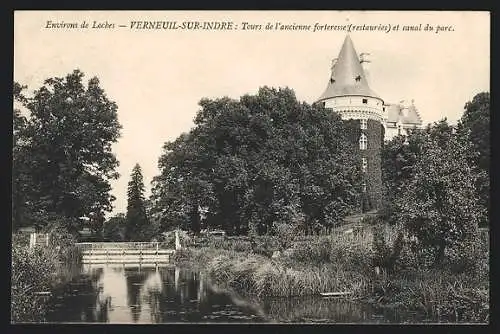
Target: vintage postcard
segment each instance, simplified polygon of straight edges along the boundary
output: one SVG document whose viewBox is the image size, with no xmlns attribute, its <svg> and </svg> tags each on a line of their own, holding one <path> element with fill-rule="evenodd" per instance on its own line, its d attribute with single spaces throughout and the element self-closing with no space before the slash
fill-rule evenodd
<svg viewBox="0 0 500 334">
<path fill-rule="evenodd" d="M 490 13 L 478 11 L 19 11 L 14 13 L 12 253 L 11 322 L 160 324 L 181 323 L 329 323 L 334 324 L 489 323 L 489 217 Z"/>
</svg>

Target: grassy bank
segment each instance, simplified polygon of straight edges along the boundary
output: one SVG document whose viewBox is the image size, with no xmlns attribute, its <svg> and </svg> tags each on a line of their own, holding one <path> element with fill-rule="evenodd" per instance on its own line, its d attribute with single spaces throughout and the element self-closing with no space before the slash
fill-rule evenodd
<svg viewBox="0 0 500 334">
<path fill-rule="evenodd" d="M 259 298 L 276 297 L 314 296 L 324 292 L 350 292 L 347 298 L 363 301 L 382 308 L 419 312 L 429 318 L 453 321 L 484 322 L 488 320 L 489 304 L 488 254 L 486 245 L 481 251 L 482 259 L 477 259 L 472 268 L 466 269 L 470 265 L 453 259 L 453 254 L 448 254 L 447 262 L 440 268 L 430 268 L 425 265 L 426 255 L 413 253 L 406 244 L 400 251 L 394 261 L 392 270 L 381 269 L 378 275 L 375 270 L 375 264 L 387 262 L 393 254 L 396 237 L 395 231 L 389 229 L 384 231 L 385 247 L 382 251 L 374 246 L 372 228 L 367 228 L 354 233 L 338 233 L 327 236 L 304 237 L 294 241 L 290 247 L 274 257 L 269 256 L 278 243 L 271 239 L 268 246 L 251 246 L 246 238 L 237 239 L 233 238 L 209 241 L 198 247 L 193 247 L 178 253 L 174 259 L 180 264 L 203 268 L 217 285 L 224 286 L 241 294 Z"/>
<path fill-rule="evenodd" d="M 75 264 L 79 263 L 81 257 L 78 251 L 74 245 L 74 241 L 69 235 L 61 234 L 54 234 L 51 239 L 49 247 L 36 247 L 30 250 L 29 246 L 21 235 L 13 235 L 12 242 L 11 292 L 11 322 L 15 323 L 22 322 L 43 322 L 46 309 L 46 296 L 57 286 L 71 280 L 75 273 Z"/>
</svg>

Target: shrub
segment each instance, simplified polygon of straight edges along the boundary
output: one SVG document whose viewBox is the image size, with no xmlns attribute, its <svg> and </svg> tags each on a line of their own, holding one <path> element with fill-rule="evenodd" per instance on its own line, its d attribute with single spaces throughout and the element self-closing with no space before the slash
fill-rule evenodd
<svg viewBox="0 0 500 334">
<path fill-rule="evenodd" d="M 192 255 L 193 257 L 192 251 L 189 249 L 181 249 L 174 252 L 172 259 L 176 264 L 180 264 L 188 262 L 192 260 Z"/>
<path fill-rule="evenodd" d="M 278 250 L 279 247 L 275 237 L 268 236 L 264 236 L 262 237 L 258 237 L 252 238 L 251 244 L 252 252 L 257 255 L 261 255 L 269 258 L 273 255 L 274 251 Z"/>
<path fill-rule="evenodd" d="M 378 266 L 390 272 L 394 270 L 397 262 L 400 257 L 404 244 L 404 235 L 402 230 L 393 231 L 396 235 L 391 246 L 385 235 L 384 226 L 379 225 L 374 227 L 373 242 L 373 265 Z"/>
<path fill-rule="evenodd" d="M 13 244 L 12 249 L 11 284 L 11 322 L 33 322 L 42 321 L 44 317 L 44 307 L 43 302 L 35 293 L 41 291 L 46 291 L 50 289 L 51 283 L 56 271 L 56 264 L 53 258 L 49 257 L 48 254 L 37 247 L 31 250 L 26 247 L 20 246 Z"/>
<path fill-rule="evenodd" d="M 453 273 L 465 273 L 474 276 L 488 269 L 488 253 L 481 244 L 481 240 L 478 235 L 476 238 L 462 241 L 447 249 L 445 253 L 445 265 L 448 266 Z"/>
</svg>

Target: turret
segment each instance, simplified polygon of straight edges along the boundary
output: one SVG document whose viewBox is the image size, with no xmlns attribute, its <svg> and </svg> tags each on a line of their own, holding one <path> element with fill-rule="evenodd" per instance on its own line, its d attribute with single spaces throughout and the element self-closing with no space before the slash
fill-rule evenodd
<svg viewBox="0 0 500 334">
<path fill-rule="evenodd" d="M 355 147 L 358 147 L 361 158 L 360 165 L 365 179 L 360 190 L 365 194 L 361 210 L 379 209 L 381 203 L 382 190 L 380 152 L 384 134 L 383 124 L 385 116 L 383 108 L 385 102 L 369 87 L 367 75 L 363 67 L 369 65 L 368 53 L 364 53 L 360 60 L 349 35 L 347 35 L 337 58 L 332 62 L 330 79 L 324 92 L 318 100 L 327 108 L 339 114 L 343 120 L 358 120 L 361 132 Z"/>
</svg>

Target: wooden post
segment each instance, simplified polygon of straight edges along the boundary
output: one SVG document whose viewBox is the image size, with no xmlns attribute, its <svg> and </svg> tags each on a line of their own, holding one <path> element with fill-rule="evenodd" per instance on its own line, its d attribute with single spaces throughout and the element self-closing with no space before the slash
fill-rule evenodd
<svg viewBox="0 0 500 334">
<path fill-rule="evenodd" d="M 175 233 L 175 250 L 177 250 L 181 249 L 181 247 L 179 235 L 178 230 L 176 230 Z"/>
<path fill-rule="evenodd" d="M 138 248 L 140 248 L 140 252 L 139 261 L 141 264 L 142 260 L 142 245 L 143 247 L 142 243 L 140 243 L 140 247 Z M 140 272 L 140 268 L 139 266 L 139 270 Z"/>
<path fill-rule="evenodd" d="M 159 244 L 160 243 L 156 242 L 156 261 L 158 261 L 159 257 L 158 250 L 159 252 Z"/>
</svg>

